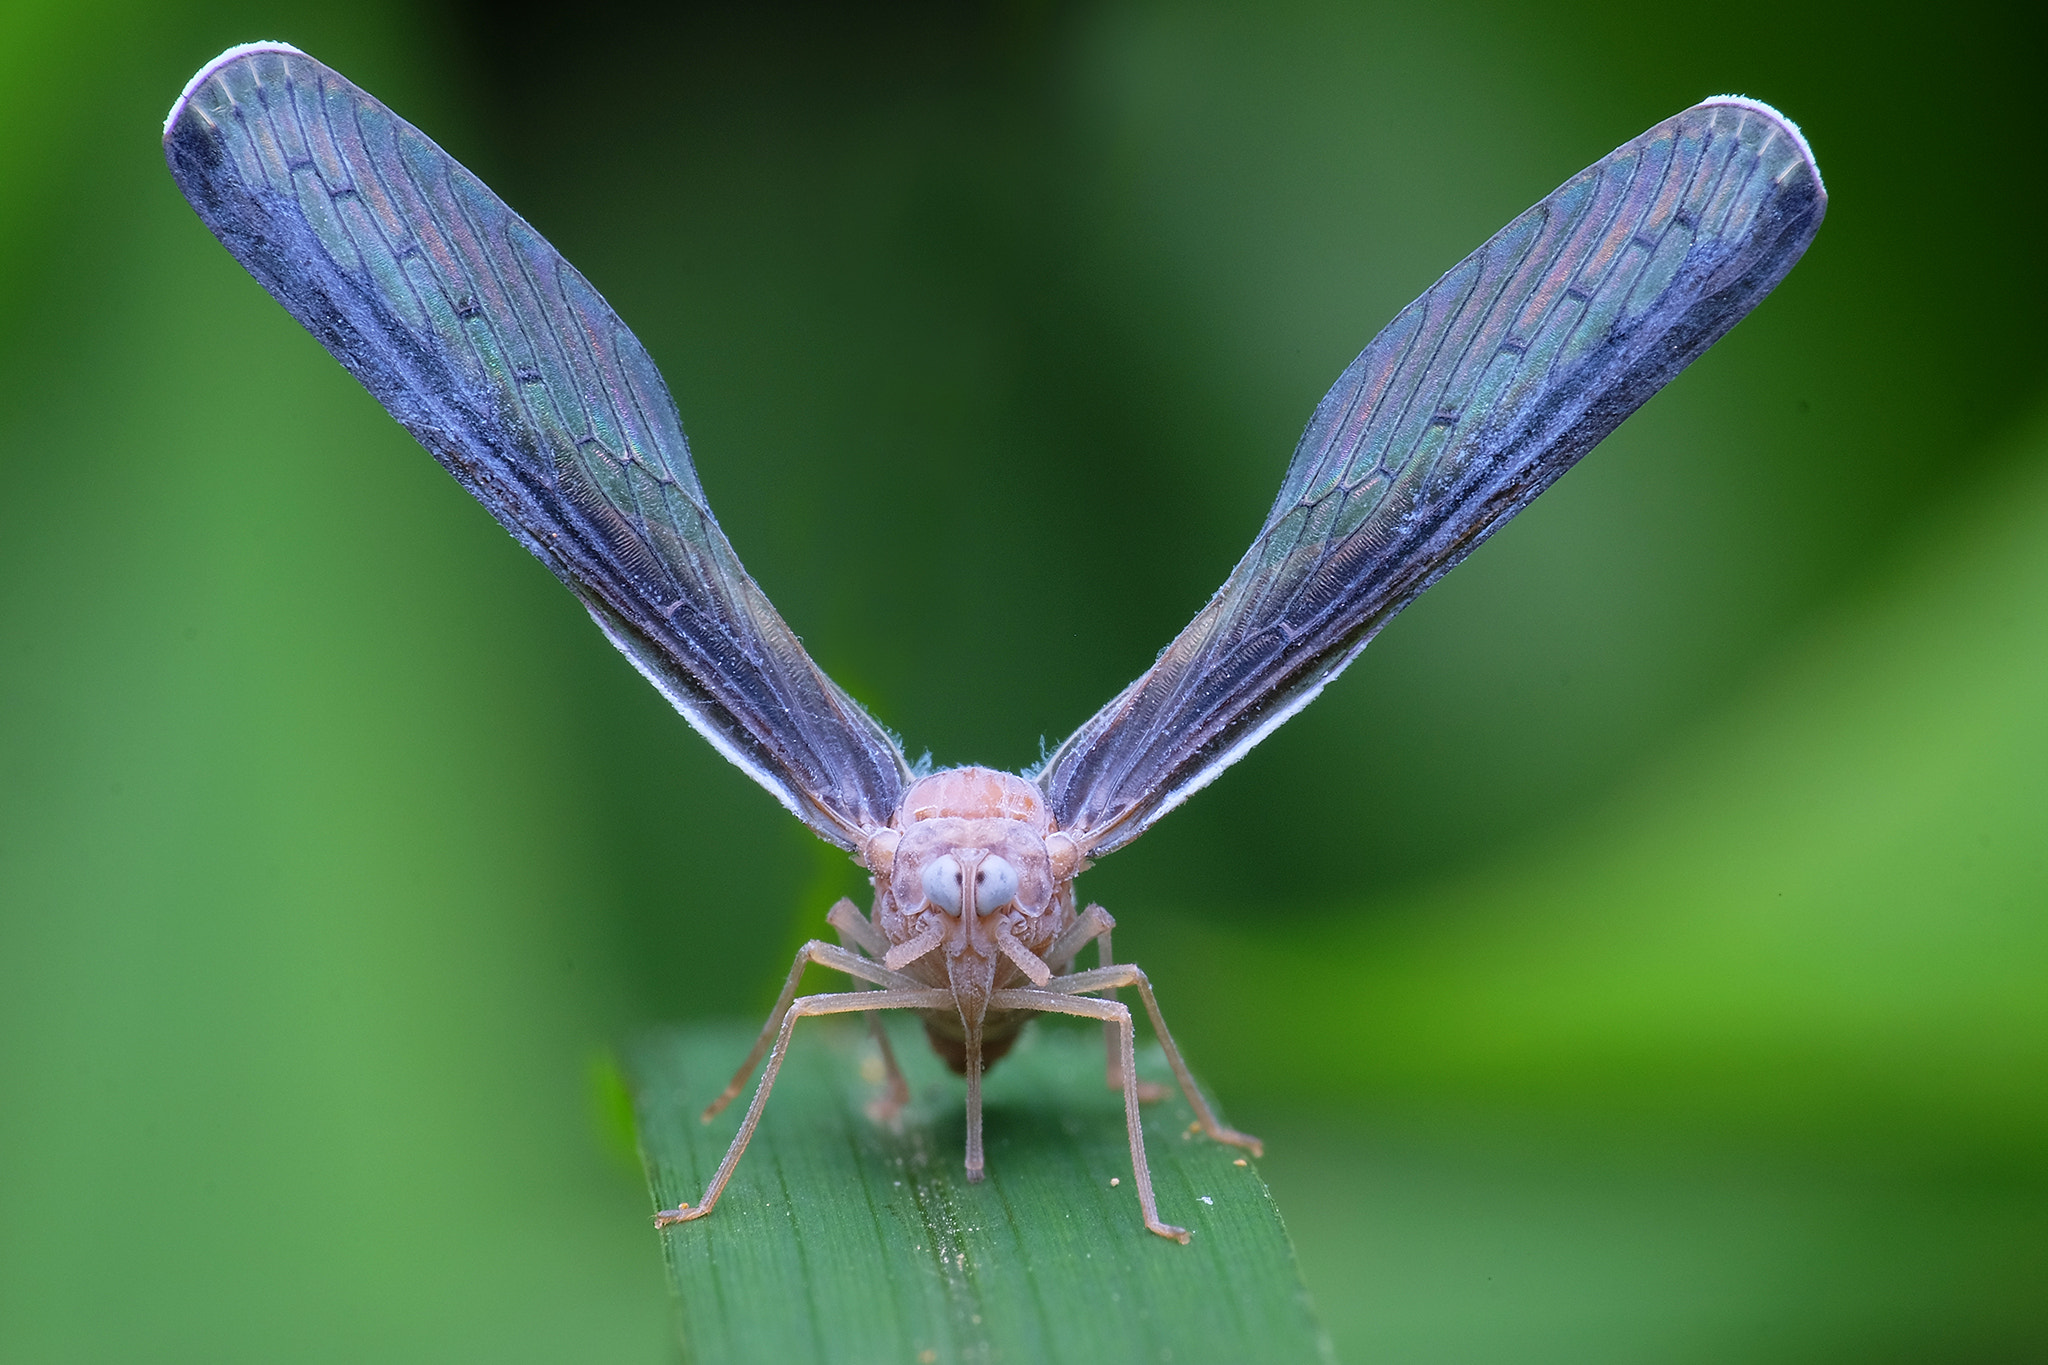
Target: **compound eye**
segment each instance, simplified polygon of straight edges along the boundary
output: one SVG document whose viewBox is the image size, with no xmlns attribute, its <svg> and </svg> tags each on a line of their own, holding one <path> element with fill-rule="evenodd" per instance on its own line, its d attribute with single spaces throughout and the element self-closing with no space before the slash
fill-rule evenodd
<svg viewBox="0 0 2048 1365">
<path fill-rule="evenodd" d="M 1002 856 L 990 854 L 982 860 L 976 872 L 976 907 L 979 914 L 986 915 L 1007 905 L 1014 899 L 1018 888 L 1018 878 L 1015 869 Z"/>
<path fill-rule="evenodd" d="M 926 899 L 954 917 L 960 916 L 962 904 L 962 870 L 958 861 L 951 855 L 943 855 L 926 865 L 922 873 L 922 884 Z"/>
</svg>

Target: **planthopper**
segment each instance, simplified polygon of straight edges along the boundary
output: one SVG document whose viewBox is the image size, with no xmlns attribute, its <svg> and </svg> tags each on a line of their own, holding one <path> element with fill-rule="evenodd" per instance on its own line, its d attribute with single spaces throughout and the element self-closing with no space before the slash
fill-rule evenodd
<svg viewBox="0 0 2048 1365">
<path fill-rule="evenodd" d="M 842 899 L 826 916 L 839 941 L 806 943 L 757 1042 L 706 1118 L 736 1099 L 765 1053 L 766 1065 L 736 1137 L 697 1203 L 657 1214 L 662 1225 L 711 1213 L 755 1129 L 799 1018 L 887 1009 L 916 1010 L 935 1051 L 966 1080 L 966 1175 L 983 1176 L 981 1078 L 1040 1012 L 1102 1020 L 1108 1040 L 1107 1076 L 1123 1095 L 1136 1193 L 1146 1228 L 1185 1243 L 1188 1233 L 1160 1218 L 1143 1147 L 1132 1013 L 1113 993 L 1134 987 L 1206 1136 L 1257 1153 L 1258 1140 L 1221 1125 L 1191 1079 L 1142 970 L 1113 958 L 1110 914 L 1077 901 L 1075 879 L 1096 859 L 1131 842 L 1313 699 L 1393 616 L 1523 507 L 1758 304 L 1800 258 L 1822 221 L 1826 192 L 1796 126 L 1753 99 L 1714 97 L 1662 121 L 1573 177 L 1454 266 L 1373 339 L 1314 410 L 1264 525 L 1225 583 L 1152 665 L 1030 772 L 917 769 L 893 735 L 821 671 L 741 564 L 707 504 L 671 397 L 645 350 L 592 286 L 516 213 L 432 141 L 334 71 L 284 43 L 233 47 L 195 75 L 165 121 L 165 152 L 179 187 L 233 256 L 584 604 L 604 634 L 712 745 L 872 876 L 870 911 Z M 856 989 L 796 998 L 798 978 L 810 962 L 845 973 Z M 883 1037 L 893 1095 L 905 1093 Z"/>
</svg>

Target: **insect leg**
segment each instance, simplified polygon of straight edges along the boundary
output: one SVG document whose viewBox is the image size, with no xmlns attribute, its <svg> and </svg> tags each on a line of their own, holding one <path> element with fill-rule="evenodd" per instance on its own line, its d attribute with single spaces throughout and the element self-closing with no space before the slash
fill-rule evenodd
<svg viewBox="0 0 2048 1365">
<path fill-rule="evenodd" d="M 1100 905 L 1089 905 L 1075 922 L 1044 954 L 1044 959 L 1056 972 L 1064 974 L 1071 971 L 1074 959 L 1085 945 L 1114 926 L 1114 921 Z"/>
<path fill-rule="evenodd" d="M 879 1051 L 886 1077 L 886 1092 L 867 1107 L 870 1117 L 881 1123 L 893 1125 L 909 1100 L 909 1090 L 878 1012 L 869 1012 L 865 1017 L 870 1034 Z M 856 946 L 873 959 L 885 956 L 889 946 L 886 939 L 849 899 L 842 898 L 827 912 L 826 921 L 839 934 L 842 944 Z"/>
<path fill-rule="evenodd" d="M 866 1011 L 882 1008 L 935 1008 L 952 1004 L 951 992 L 924 987 L 913 989 L 892 989 L 816 995 L 797 999 L 780 1011 L 781 1021 L 764 1073 L 738 1131 L 696 1206 L 684 1203 L 653 1216 L 657 1228 L 702 1217 L 712 1210 L 753 1134 L 786 1054 L 794 1025 L 800 1017 Z"/>
<path fill-rule="evenodd" d="M 827 913 L 826 922 L 837 932 L 843 944 L 849 943 L 878 961 L 887 953 L 890 944 L 850 899 L 840 898 Z"/>
<path fill-rule="evenodd" d="M 1100 1000 L 1048 990 L 998 990 L 989 999 L 994 1008 L 1021 1008 L 1100 1019 L 1116 1031 L 1119 1038 L 1127 1130 L 1133 1166 L 1133 1173 L 1145 1226 L 1154 1233 L 1186 1244 L 1191 1236 L 1187 1229 L 1164 1223 L 1159 1218 L 1144 1147 L 1138 1089 L 1135 1080 L 1135 1033 L 1131 1013 L 1120 1001 Z"/>
<path fill-rule="evenodd" d="M 1098 970 L 1115 966 L 1111 936 L 1115 923 L 1112 916 L 1099 904 L 1090 904 L 1073 928 L 1055 948 L 1055 952 L 1073 942 L 1069 960 L 1092 937 L 1098 946 Z M 1104 1025 L 1105 1043 L 1105 1083 L 1111 1090 L 1124 1088 L 1116 1026 L 1112 1022 Z M 1138 1085 L 1140 1101 L 1150 1103 L 1163 1099 L 1167 1093 L 1165 1087 L 1155 1083 L 1139 1080 Z M 1084 937 L 1076 937 L 1084 928 L 1088 931 Z"/>
<path fill-rule="evenodd" d="M 1112 1089 L 1122 1089 L 1125 1077 L 1125 1069 L 1118 1045 L 1118 1032 L 1114 1024 L 1104 1024 L 1105 1057 L 1105 1084 Z M 1101 916 L 1103 927 L 1096 941 L 1099 969 L 1106 969 L 1115 964 L 1111 936 L 1115 921 L 1100 905 L 1092 905 L 1088 908 Z M 1140 1081 L 1139 1090 L 1141 1100 L 1156 1100 L 1164 1096 L 1164 1088 L 1155 1084 L 1147 1086 Z"/>
<path fill-rule="evenodd" d="M 1138 989 L 1158 1038 L 1180 1085 L 1196 1114 L 1202 1130 L 1211 1140 L 1247 1149 L 1254 1157 L 1263 1155 L 1262 1141 L 1256 1137 L 1222 1125 L 1196 1085 L 1164 1020 L 1148 978 L 1143 971 L 1133 966 L 1134 983 Z"/>
<path fill-rule="evenodd" d="M 891 971 L 841 946 L 811 940 L 799 950 L 776 1004 L 749 1054 L 724 1091 L 702 1112 L 701 1120 L 708 1123 L 737 1096 L 769 1044 L 794 998 L 804 967 L 813 962 L 841 971 L 858 979 L 889 988 L 924 989 L 924 983 Z"/>
<path fill-rule="evenodd" d="M 1212 1140 L 1244 1148 L 1255 1156 L 1262 1155 L 1262 1142 L 1257 1138 L 1221 1124 L 1197 1087 L 1165 1022 L 1145 973 L 1134 964 L 1118 964 L 1054 979 L 1047 987 L 1048 991 L 1069 993 L 1090 992 L 1134 985 L 1139 990 L 1152 1024 L 1177 1080 L 1197 1116 L 1198 1126 Z"/>
<path fill-rule="evenodd" d="M 877 1122 L 893 1127 L 909 1102 L 910 1093 L 878 1011 L 870 1012 L 866 1017 L 871 1036 L 877 1047 L 884 1067 L 886 1087 L 885 1093 L 866 1106 L 869 1116 Z"/>
</svg>

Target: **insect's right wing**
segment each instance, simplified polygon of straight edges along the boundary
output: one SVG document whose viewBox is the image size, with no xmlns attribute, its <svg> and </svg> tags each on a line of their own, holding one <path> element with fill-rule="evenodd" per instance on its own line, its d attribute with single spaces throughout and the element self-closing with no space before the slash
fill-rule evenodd
<svg viewBox="0 0 2048 1365">
<path fill-rule="evenodd" d="M 491 191 L 433 142 L 331 69 L 283 44 L 253 44 L 226 52 L 193 78 L 165 124 L 165 153 L 181 190 L 231 253 L 520 541 L 577 594 L 608 637 L 703 735 L 823 837 L 849 849 L 889 819 L 911 774 L 896 741 L 819 669 L 743 567 L 709 510 L 670 396 L 645 349 L 585 279 Z"/>
<path fill-rule="evenodd" d="M 1392 616 L 1497 529 L 1754 307 L 1783 278 L 1811 241 L 1826 208 L 1821 179 L 1798 129 L 1765 105 L 1727 96 L 1685 110 L 1616 150 L 1516 219 L 1401 313 L 1347 369 L 1310 419 L 1265 525 L 1222 589 L 1147 671 L 1059 747 L 1037 777 L 1058 825 L 1095 854 L 1126 844 L 1314 698 Z"/>
</svg>

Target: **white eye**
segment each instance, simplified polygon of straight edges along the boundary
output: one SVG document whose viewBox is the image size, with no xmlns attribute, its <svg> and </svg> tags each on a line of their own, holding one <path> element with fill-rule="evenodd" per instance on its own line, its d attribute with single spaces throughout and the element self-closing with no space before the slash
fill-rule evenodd
<svg viewBox="0 0 2048 1365">
<path fill-rule="evenodd" d="M 976 906 L 979 914 L 988 914 L 1010 903 L 1015 897 L 1018 887 L 1018 878 L 1015 869 L 1002 857 L 991 854 L 983 859 L 976 872 Z"/>
<path fill-rule="evenodd" d="M 952 855 L 944 855 L 927 864 L 922 873 L 922 884 L 926 899 L 956 918 L 961 913 L 962 899 L 962 872 L 958 862 Z"/>
</svg>

